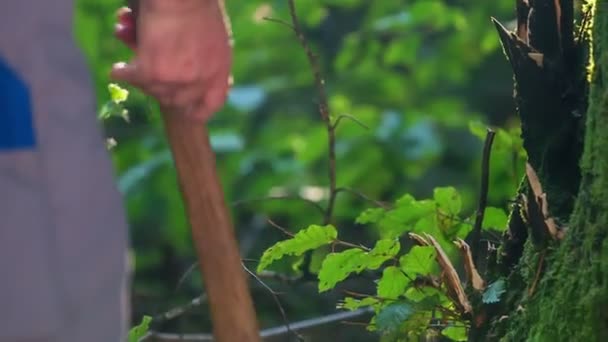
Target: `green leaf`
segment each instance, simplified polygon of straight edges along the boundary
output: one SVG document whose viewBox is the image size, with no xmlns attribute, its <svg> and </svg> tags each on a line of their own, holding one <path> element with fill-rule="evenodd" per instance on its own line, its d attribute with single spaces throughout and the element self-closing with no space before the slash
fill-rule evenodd
<svg viewBox="0 0 608 342">
<path fill-rule="evenodd" d="M 412 195 L 405 195 L 396 202 L 396 207 L 386 213 L 382 219 L 378 223 L 381 232 L 383 237 L 392 238 L 401 236 L 406 231 L 411 231 L 418 221 L 424 218 L 435 214 L 435 202 L 431 200 L 425 200 L 417 201 Z"/>
<path fill-rule="evenodd" d="M 490 304 L 499 302 L 501 296 L 506 290 L 506 284 L 504 279 L 499 279 L 488 286 L 483 294 L 482 299 L 483 303 Z"/>
<path fill-rule="evenodd" d="M 477 137 L 481 140 L 484 141 L 486 137 L 488 127 L 482 123 L 478 121 L 472 121 L 470 122 L 469 123 L 469 130 L 473 135 Z"/>
<path fill-rule="evenodd" d="M 108 90 L 110 94 L 111 99 L 114 103 L 119 104 L 127 100 L 129 94 L 128 90 L 125 89 L 116 84 L 112 83 L 111 82 L 108 86 Z"/>
<path fill-rule="evenodd" d="M 295 234 L 293 238 L 283 241 L 277 243 L 265 251 L 262 256 L 258 266 L 257 271 L 260 272 L 268 267 L 273 262 L 287 255 L 291 255 L 298 256 L 309 250 L 315 249 L 332 242 L 337 238 L 337 230 L 331 225 L 324 226 L 312 225 L 307 228 L 302 230 Z"/>
<path fill-rule="evenodd" d="M 128 334 L 128 342 L 137 342 L 143 337 L 146 335 L 149 329 L 149 325 L 152 320 L 152 317 L 148 316 L 144 316 L 140 324 L 130 329 L 129 333 Z"/>
<path fill-rule="evenodd" d="M 390 266 L 385 268 L 382 276 L 378 283 L 377 293 L 379 297 L 387 299 L 396 299 L 404 293 L 409 283 L 409 279 L 405 275 L 398 267 Z"/>
<path fill-rule="evenodd" d="M 363 250 L 355 248 L 336 253 L 330 253 L 323 262 L 318 275 L 319 281 L 319 292 L 323 292 L 333 288 L 337 283 L 347 278 L 350 274 L 354 272 L 358 273 L 364 270 L 367 264 L 368 256 Z"/>
<path fill-rule="evenodd" d="M 491 229 L 496 230 L 502 232 L 507 228 L 508 218 L 507 214 L 503 209 L 492 207 L 486 207 L 484 215 L 484 220 L 482 225 L 483 229 Z"/>
<path fill-rule="evenodd" d="M 399 253 L 400 249 L 400 242 L 396 239 L 382 239 L 377 242 L 374 248 L 370 251 L 368 255 L 368 259 L 366 262 L 366 269 L 376 269 L 380 267 L 384 262 L 394 257 Z"/>
<path fill-rule="evenodd" d="M 330 289 L 334 287 L 336 283 L 345 279 L 353 272 L 359 273 L 366 269 L 374 270 L 379 268 L 384 262 L 396 256 L 400 249 L 400 244 L 398 240 L 394 239 L 384 239 L 378 241 L 373 249 L 369 253 L 357 248 L 349 249 L 339 253 L 332 253 L 327 256 L 323 262 L 319 271 L 319 291 L 322 292 Z"/>
<path fill-rule="evenodd" d="M 449 338 L 454 341 L 467 341 L 468 339 L 467 329 L 464 326 L 460 327 L 462 326 L 455 327 L 457 326 L 452 326 L 446 328 L 442 330 L 442 335 Z"/>
<path fill-rule="evenodd" d="M 356 223 L 361 224 L 377 223 L 381 220 L 385 213 L 385 210 L 381 208 L 369 208 L 362 212 L 356 219 Z"/>
<path fill-rule="evenodd" d="M 436 203 L 438 208 L 444 213 L 448 215 L 455 215 L 459 214 L 462 208 L 462 201 L 460 195 L 454 187 L 442 187 L 434 189 L 434 199 Z"/>
<path fill-rule="evenodd" d="M 384 307 L 375 317 L 375 321 L 377 329 L 381 331 L 386 333 L 394 331 L 398 329 L 402 323 L 408 319 L 414 312 L 413 307 L 409 303 L 405 302 L 397 302 Z"/>
<path fill-rule="evenodd" d="M 362 299 L 358 299 L 350 297 L 346 297 L 343 302 L 338 304 L 338 308 L 340 309 L 344 309 L 353 311 L 363 307 L 371 306 L 379 303 L 378 299 L 377 299 L 373 297 L 366 297 Z"/>
<path fill-rule="evenodd" d="M 431 273 L 435 265 L 434 261 L 436 250 L 430 246 L 414 246 L 409 252 L 401 257 L 399 262 L 401 268 L 410 278 L 414 278 L 418 275 L 427 275 Z"/>
</svg>

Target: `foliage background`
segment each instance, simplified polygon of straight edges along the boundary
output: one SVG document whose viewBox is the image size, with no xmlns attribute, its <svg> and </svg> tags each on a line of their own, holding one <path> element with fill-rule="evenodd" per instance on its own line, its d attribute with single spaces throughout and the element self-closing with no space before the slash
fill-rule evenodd
<svg viewBox="0 0 608 342">
<path fill-rule="evenodd" d="M 503 55 L 490 16 L 509 24 L 514 18 L 512 1 L 450 0 L 393 0 L 375 1 L 353 0 L 302 0 L 296 2 L 307 36 L 320 58 L 328 89 L 332 116 L 349 114 L 365 125 L 367 129 L 350 120 L 343 120 L 337 131 L 337 186 L 355 189 L 373 199 L 392 201 L 407 192 L 419 198 L 430 198 L 436 186 L 455 186 L 462 195 L 464 212 L 474 212 L 480 176 L 481 139 L 470 131 L 471 121 L 508 128 L 516 127 L 513 104 L 511 72 Z M 280 195 L 299 196 L 324 204 L 327 185 L 327 136 L 317 109 L 317 94 L 305 55 L 289 28 L 263 19 L 268 16 L 290 21 L 286 0 L 251 0 L 247 2 L 227 0 L 235 36 L 234 86 L 227 105 L 209 124 L 226 195 L 231 204 L 244 258 L 259 259 L 263 250 L 285 236 L 266 222 L 268 218 L 293 231 L 324 220 L 319 211 L 307 202 L 294 200 L 266 201 L 261 198 Z M 155 315 L 187 302 L 201 293 L 198 272 L 186 273 L 195 259 L 157 109 L 153 102 L 133 90 L 128 104 L 129 123 L 117 116 L 104 121 L 107 136 L 118 142 L 112 151 L 118 182 L 128 208 L 135 269 L 132 297 L 134 322 L 144 314 Z M 107 75 L 112 63 L 129 58 L 129 52 L 112 36 L 115 10 L 124 3 L 119 0 L 78 0 L 75 25 L 77 39 L 86 55 L 95 78 L 100 107 L 109 100 Z M 279 292 L 291 322 L 334 312 L 337 299 L 344 295 L 338 291 L 318 295 L 316 284 L 309 282 L 289 284 L 268 280 L 268 284 Z M 492 156 L 489 205 L 504 208 L 516 189 L 522 174 L 512 145 L 519 143 L 508 135 L 499 135 Z M 376 231 L 352 223 L 359 213 L 373 204 L 344 192 L 338 198 L 333 220 L 343 240 L 369 245 L 376 237 Z M 155 328 L 173 332 L 197 332 L 210 330 L 205 306 Z M 251 286 L 263 328 L 282 324 L 282 318 L 270 294 L 253 280 Z M 348 285 L 365 293 L 369 280 L 359 278 Z M 349 327 L 360 335 L 363 328 Z"/>
</svg>

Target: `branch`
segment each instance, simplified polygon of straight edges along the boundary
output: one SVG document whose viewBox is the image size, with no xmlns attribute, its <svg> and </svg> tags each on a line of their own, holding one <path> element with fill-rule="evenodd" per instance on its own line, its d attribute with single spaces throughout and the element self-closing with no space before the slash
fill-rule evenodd
<svg viewBox="0 0 608 342">
<path fill-rule="evenodd" d="M 243 199 L 232 202 L 230 206 L 236 207 L 251 203 L 259 202 L 274 201 L 280 201 L 284 200 L 299 201 L 309 204 L 319 210 L 321 214 L 325 215 L 325 209 L 320 205 L 316 202 L 299 196 L 270 196 L 266 197 L 247 199 Z"/>
<path fill-rule="evenodd" d="M 481 232 L 484 215 L 487 204 L 487 199 L 489 187 L 490 158 L 491 154 L 491 149 L 495 135 L 495 131 L 488 129 L 484 144 L 482 162 L 482 175 L 478 206 L 476 214 L 476 218 L 473 229 L 471 242 L 472 255 L 474 263 L 478 264 L 480 244 Z"/>
<path fill-rule="evenodd" d="M 333 125 L 333 128 L 336 129 L 343 118 L 346 118 L 351 120 L 356 123 L 363 128 L 367 130 L 369 130 L 369 127 L 357 118 L 351 115 L 347 114 L 340 114 L 336 119 Z"/>
<path fill-rule="evenodd" d="M 378 207 L 385 209 L 390 209 L 390 205 L 387 205 L 387 204 L 377 200 L 373 199 L 357 190 L 351 188 L 345 187 L 340 187 L 335 190 L 337 194 L 341 192 L 347 192 L 352 194 L 360 198 L 377 206 Z"/>
<path fill-rule="evenodd" d="M 374 311 L 370 308 L 366 308 L 348 312 L 341 312 L 325 316 L 310 319 L 297 322 L 291 325 L 291 329 L 300 332 L 307 330 L 334 323 L 352 319 L 367 315 Z M 151 332 L 142 341 L 167 342 L 210 342 L 214 340 L 211 334 L 176 334 Z M 260 332 L 260 336 L 265 339 L 274 338 L 289 334 L 290 330 L 283 326 L 266 329 Z"/>
<path fill-rule="evenodd" d="M 284 323 L 288 333 L 293 334 L 300 342 L 304 341 L 303 337 L 294 331 L 290 328 L 290 324 L 283 306 L 276 292 L 271 288 L 263 281 L 253 272 L 246 267 L 245 264 L 242 264 L 243 267 L 247 273 L 248 273 L 260 284 L 270 293 L 278 308 L 280 312 Z"/>
<path fill-rule="evenodd" d="M 205 293 L 193 299 L 187 304 L 173 308 L 161 314 L 157 315 L 153 318 L 153 324 L 161 323 L 167 321 L 174 319 L 188 312 L 194 308 L 199 306 L 207 302 L 207 296 Z"/>
<path fill-rule="evenodd" d="M 325 122 L 328 134 L 328 151 L 329 163 L 328 167 L 329 185 L 329 194 L 328 205 L 325 214 L 324 224 L 330 223 L 332 217 L 335 204 L 336 194 L 336 159 L 335 144 L 336 140 L 335 131 L 335 125 L 331 124 L 330 114 L 325 82 L 321 74 L 318 58 L 313 52 L 303 32 L 296 10 L 294 0 L 289 0 L 288 3 L 294 32 L 306 54 L 313 73 L 314 78 L 319 97 L 319 110 L 322 120 Z"/>
</svg>

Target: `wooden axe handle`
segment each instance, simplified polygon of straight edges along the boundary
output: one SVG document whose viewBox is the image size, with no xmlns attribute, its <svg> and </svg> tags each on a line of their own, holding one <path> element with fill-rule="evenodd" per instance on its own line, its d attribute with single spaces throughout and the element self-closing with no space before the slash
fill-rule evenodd
<svg viewBox="0 0 608 342">
<path fill-rule="evenodd" d="M 256 342 L 260 340 L 258 326 L 254 308 L 250 295 L 232 224 L 216 169 L 214 153 L 211 148 L 208 133 L 205 126 L 192 121 L 180 115 L 167 112 L 163 114 L 166 131 L 173 155 L 178 177 L 179 184 L 185 204 L 185 208 L 190 222 L 195 247 L 209 300 L 215 340 L 219 342 Z"/>
</svg>

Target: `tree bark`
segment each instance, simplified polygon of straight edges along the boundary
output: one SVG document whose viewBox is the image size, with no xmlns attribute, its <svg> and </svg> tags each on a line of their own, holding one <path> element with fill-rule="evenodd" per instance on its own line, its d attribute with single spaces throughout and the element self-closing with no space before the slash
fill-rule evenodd
<svg viewBox="0 0 608 342">
<path fill-rule="evenodd" d="M 587 1 L 583 5 L 581 23 L 592 23 L 590 32 L 575 27 L 573 0 L 517 0 L 518 27 L 516 33 L 510 33 L 497 24 L 505 52 L 513 68 L 515 77 L 515 99 L 522 124 L 522 135 L 530 164 L 537 172 L 547 197 L 549 213 L 565 233 L 564 239 L 552 237 L 535 216 L 542 215 L 541 204 L 535 207 L 529 204 L 537 202 L 525 180 L 522 184 L 521 197 L 527 199 L 516 206 L 511 216 L 508 232 L 490 270 L 492 278 L 504 277 L 507 281 L 507 290 L 500 303 L 486 306 L 469 339 L 479 341 L 608 341 L 608 0 Z"/>
</svg>

